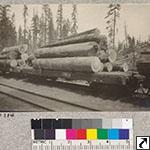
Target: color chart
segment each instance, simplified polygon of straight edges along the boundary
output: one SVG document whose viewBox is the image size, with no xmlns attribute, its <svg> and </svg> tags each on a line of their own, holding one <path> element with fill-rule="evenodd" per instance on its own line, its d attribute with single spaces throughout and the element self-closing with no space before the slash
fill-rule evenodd
<svg viewBox="0 0 150 150">
<path fill-rule="evenodd" d="M 31 122 L 32 145 L 32 149 L 35 150 L 81 150 L 79 149 L 86 150 L 92 150 L 107 149 L 111 150 L 115 149 L 120 150 L 132 150 L 133 134 L 133 124 L 132 119 L 127 119 L 123 118 L 125 119 L 32 119 Z"/>
</svg>

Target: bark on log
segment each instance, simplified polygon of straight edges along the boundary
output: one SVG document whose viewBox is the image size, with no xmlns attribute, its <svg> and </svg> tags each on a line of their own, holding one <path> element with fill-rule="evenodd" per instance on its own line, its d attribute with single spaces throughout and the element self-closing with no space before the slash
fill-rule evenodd
<svg viewBox="0 0 150 150">
<path fill-rule="evenodd" d="M 98 56 L 101 61 L 101 62 L 105 63 L 109 61 L 108 58 L 109 54 L 108 56 L 108 52 L 107 54 L 104 50 L 99 50 L 98 52 Z"/>
<path fill-rule="evenodd" d="M 77 72 L 75 71 L 84 72 L 98 72 L 103 70 L 103 63 L 101 63 L 98 57 L 67 57 L 65 58 L 60 58 L 44 59 L 37 59 L 32 61 L 33 65 L 34 68 L 45 69 L 53 70 L 58 71 L 64 71 Z"/>
<path fill-rule="evenodd" d="M 94 30 L 87 31 L 82 33 L 77 34 L 74 36 L 66 37 L 68 38 L 60 40 L 48 45 L 42 46 L 43 47 L 51 47 L 64 45 L 71 44 L 79 43 L 88 42 L 94 41 L 98 43 L 100 45 L 101 49 L 105 49 L 103 50 L 107 49 L 107 40 L 106 36 L 100 34 L 100 31 L 98 29 L 94 29 Z"/>
<path fill-rule="evenodd" d="M 113 65 L 109 62 L 108 62 L 104 64 L 104 71 L 111 72 L 113 71 Z"/>
<path fill-rule="evenodd" d="M 11 51 L 11 52 L 3 54 L 0 54 L 0 59 L 19 59 L 20 57 L 20 56 L 19 52 L 15 51 Z"/>
<path fill-rule="evenodd" d="M 8 59 L 8 56 L 6 55 L 1 55 L 0 53 L 0 59 Z"/>
<path fill-rule="evenodd" d="M 3 60 L 0 60 L 0 68 L 3 69 L 10 68 L 11 66 L 10 67 L 11 60 L 5 60 L 7 59 Z"/>
<path fill-rule="evenodd" d="M 57 47 L 41 48 L 36 50 L 35 53 L 34 53 L 37 58 L 50 58 L 67 57 L 84 56 L 96 56 L 98 53 L 99 47 L 97 43 L 95 42 L 85 42 L 87 43 L 83 43 L 73 44 L 65 45 Z"/>
<path fill-rule="evenodd" d="M 21 53 L 21 54 L 27 52 L 28 48 L 29 47 L 25 44 L 21 45 L 19 45 L 10 47 L 6 47 L 2 50 L 1 54 L 7 54 L 13 51 L 15 51 Z"/>
<path fill-rule="evenodd" d="M 125 62 L 121 61 L 117 61 L 111 65 L 113 65 L 113 71 L 119 71 L 128 72 L 129 70 L 129 65 Z"/>
</svg>

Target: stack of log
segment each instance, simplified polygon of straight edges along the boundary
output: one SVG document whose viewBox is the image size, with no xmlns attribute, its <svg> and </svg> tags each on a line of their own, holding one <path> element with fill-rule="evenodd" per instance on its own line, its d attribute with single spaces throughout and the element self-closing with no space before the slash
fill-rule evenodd
<svg viewBox="0 0 150 150">
<path fill-rule="evenodd" d="M 15 68 L 18 64 L 18 63 L 22 61 L 23 63 L 25 60 L 25 56 L 28 54 L 26 54 L 28 50 L 28 46 L 24 44 L 23 45 L 19 45 L 10 47 L 5 47 L 0 53 L 0 68 L 3 69 Z"/>
<path fill-rule="evenodd" d="M 36 58 L 32 61 L 33 65 L 34 68 L 45 69 L 59 71 L 69 71 L 73 72 L 77 71 L 82 72 L 93 72 L 95 73 L 105 71 L 109 72 L 114 71 L 126 71 L 128 70 L 128 66 L 124 63 L 116 62 L 117 58 L 117 54 L 116 54 L 115 50 L 108 50 L 107 47 L 107 38 L 103 35 L 101 35 L 99 30 L 97 29 L 93 29 L 74 35 L 70 36 L 62 40 L 57 41 L 54 43 L 47 45 L 43 46 L 40 48 L 34 51 L 34 54 Z"/>
<path fill-rule="evenodd" d="M 102 35 L 101 34 L 100 32 L 97 28 L 95 29 L 90 30 L 70 36 L 64 39 L 60 40 L 48 45 L 42 46 L 42 47 L 35 50 L 34 49 L 34 54 L 31 53 L 31 49 L 29 53 L 28 46 L 26 45 L 22 45 L 4 48 L 0 54 L 0 67 L 9 67 L 14 68 L 18 66 L 23 67 L 24 67 L 30 64 L 32 67 L 36 69 L 56 71 L 81 72 L 87 72 L 91 73 L 91 72 L 95 73 L 105 71 L 109 72 L 116 71 L 124 71 L 124 72 L 128 71 L 128 65 L 121 60 L 117 60 L 117 55 L 115 50 L 107 48 L 107 40 L 106 36 Z"/>
</svg>

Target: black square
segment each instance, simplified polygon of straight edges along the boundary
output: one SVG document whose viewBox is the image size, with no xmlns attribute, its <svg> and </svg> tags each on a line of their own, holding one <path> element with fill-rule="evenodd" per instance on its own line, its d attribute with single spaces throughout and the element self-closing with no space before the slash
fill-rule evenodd
<svg viewBox="0 0 150 150">
<path fill-rule="evenodd" d="M 31 119 L 31 128 L 34 129 L 41 129 L 41 119 Z"/>
<path fill-rule="evenodd" d="M 42 119 L 42 123 L 43 129 L 52 129 L 53 125 L 52 127 L 53 123 L 53 120 L 51 119 Z"/>
<path fill-rule="evenodd" d="M 39 129 L 35 129 L 34 132 L 34 139 L 37 140 L 44 140 L 44 130 Z"/>
<path fill-rule="evenodd" d="M 62 129 L 72 129 L 72 119 L 62 119 Z"/>
<path fill-rule="evenodd" d="M 60 119 L 56 120 L 58 119 L 53 119 L 53 129 L 61 129 L 62 120 Z"/>
</svg>

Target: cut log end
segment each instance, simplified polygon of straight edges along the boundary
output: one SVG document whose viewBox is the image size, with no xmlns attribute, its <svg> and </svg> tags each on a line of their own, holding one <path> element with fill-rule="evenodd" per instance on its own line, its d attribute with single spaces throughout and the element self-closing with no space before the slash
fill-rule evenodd
<svg viewBox="0 0 150 150">
<path fill-rule="evenodd" d="M 91 66 L 93 72 L 97 73 L 98 72 L 102 72 L 104 68 L 103 62 L 102 64 L 101 62 L 98 58 L 94 58 L 96 59 L 92 61 Z"/>
<path fill-rule="evenodd" d="M 126 63 L 125 62 L 122 66 L 122 67 L 124 71 L 124 72 L 128 72 L 129 70 L 129 65 Z"/>
<path fill-rule="evenodd" d="M 109 54 L 108 58 L 111 63 L 114 63 L 117 59 L 117 52 L 116 54 L 115 50 L 108 50 L 108 56 Z"/>
<path fill-rule="evenodd" d="M 12 60 L 10 63 L 10 65 L 13 69 L 14 68 L 17 66 L 17 61 L 16 60 Z"/>
<path fill-rule="evenodd" d="M 104 64 L 104 71 L 111 72 L 113 71 L 113 65 L 109 62 L 108 62 Z"/>
</svg>

